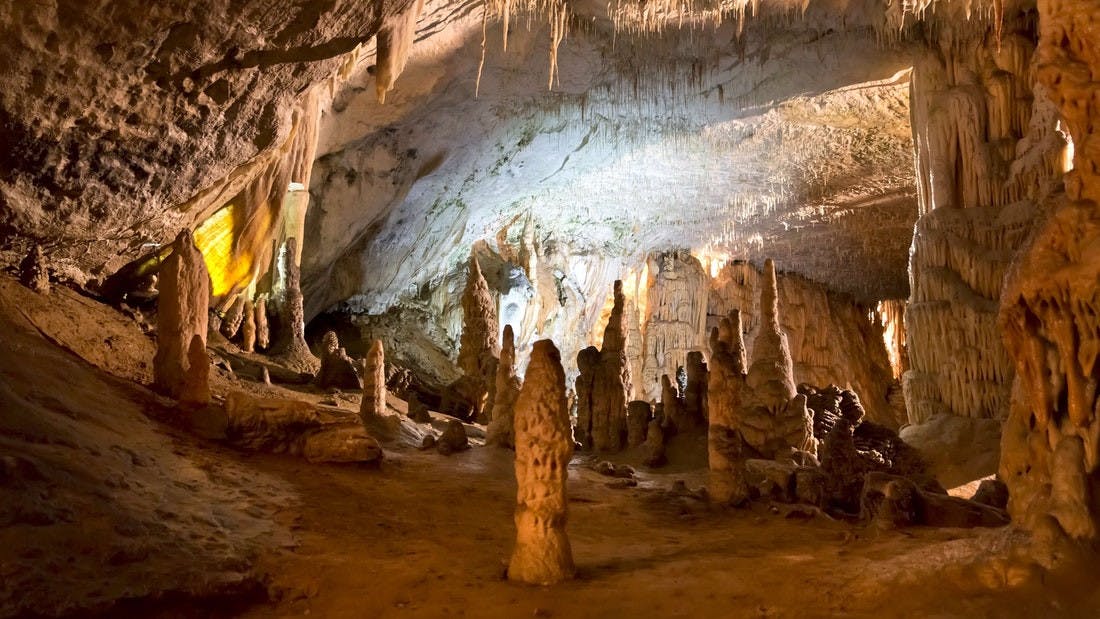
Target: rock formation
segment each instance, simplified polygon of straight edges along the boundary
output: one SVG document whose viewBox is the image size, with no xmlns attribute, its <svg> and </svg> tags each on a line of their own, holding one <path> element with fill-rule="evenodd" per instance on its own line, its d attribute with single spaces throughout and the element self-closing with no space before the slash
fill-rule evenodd
<svg viewBox="0 0 1100 619">
<path fill-rule="evenodd" d="M 185 229 L 179 233 L 172 245 L 171 255 L 163 262 L 160 269 L 157 323 L 157 350 L 154 359 L 154 387 L 170 397 L 192 404 L 206 404 L 209 400 L 208 376 L 209 364 L 205 350 L 209 311 L 210 281 L 202 255 L 195 246 L 191 232 Z"/>
<path fill-rule="evenodd" d="M 644 465 L 654 468 L 660 467 L 667 463 L 665 432 L 662 418 L 658 416 L 649 421 L 644 445 L 645 449 L 645 454 Z"/>
<path fill-rule="evenodd" d="M 469 442 L 465 427 L 462 422 L 456 419 L 449 419 L 443 432 L 437 440 L 435 446 L 438 452 L 443 455 L 449 455 L 469 448 Z"/>
<path fill-rule="evenodd" d="M 241 349 L 247 353 L 251 353 L 255 351 L 257 339 L 257 322 L 256 317 L 262 309 L 262 305 L 258 305 L 254 306 L 251 300 L 244 302 L 242 310 L 241 339 Z"/>
<path fill-rule="evenodd" d="M 244 317 L 246 305 L 246 295 L 242 294 L 233 298 L 221 321 L 220 331 L 225 338 L 231 339 L 235 337 L 240 330 Z M 249 303 L 249 311 L 251 307 Z"/>
<path fill-rule="evenodd" d="M 708 369 L 701 352 L 696 350 L 687 353 L 686 374 L 686 387 L 683 394 L 684 417 L 687 424 L 692 428 L 704 426 L 708 417 L 706 408 L 707 398 Z"/>
<path fill-rule="evenodd" d="M 638 397 L 655 398 L 659 396 L 661 374 L 675 375 L 677 368 L 686 366 L 688 353 L 703 349 L 707 335 L 708 291 L 709 277 L 697 259 L 684 250 L 677 250 L 649 256 L 649 285 L 644 347 L 643 372 L 637 380 Z"/>
<path fill-rule="evenodd" d="M 255 348 L 259 350 L 267 350 L 270 345 L 270 330 L 266 307 L 266 297 L 260 297 L 254 302 L 255 330 Z"/>
<path fill-rule="evenodd" d="M 333 388 L 357 390 L 362 388 L 362 382 L 356 370 L 355 363 L 347 354 L 345 349 L 340 347 L 337 335 L 332 331 L 327 331 L 322 338 L 321 363 L 320 368 L 315 380 L 316 384 L 323 389 Z"/>
<path fill-rule="evenodd" d="M 744 442 L 739 429 L 739 413 L 745 385 L 745 361 L 740 314 L 736 308 L 713 329 L 710 340 L 711 358 L 707 389 L 707 408 L 709 412 L 708 437 L 708 457 L 709 477 L 708 488 L 711 498 L 718 503 L 740 503 L 748 498 L 748 488 L 744 476 Z"/>
<path fill-rule="evenodd" d="M 497 368 L 494 406 L 487 432 L 486 443 L 507 447 L 514 447 L 514 405 L 523 383 L 516 373 L 514 336 L 511 324 L 504 326 L 503 343 Z"/>
<path fill-rule="evenodd" d="M 686 428 L 686 421 L 683 415 L 683 404 L 676 386 L 675 387 L 667 374 L 661 376 L 660 384 L 661 386 L 661 399 L 662 413 L 665 420 L 665 427 L 670 428 L 674 432 L 678 431 L 682 428 Z"/>
<path fill-rule="evenodd" d="M 604 332 L 603 342 L 592 388 L 592 419 L 591 423 L 592 445 L 598 451 L 613 452 L 621 449 L 626 439 L 626 407 L 632 387 L 629 363 L 626 354 L 626 332 L 624 328 L 623 314 L 625 298 L 623 293 L 621 279 L 614 283 L 614 304 Z"/>
<path fill-rule="evenodd" d="M 507 571 L 508 579 L 533 584 L 552 584 L 572 577 L 575 570 L 566 530 L 568 503 L 566 488 L 569 462 L 574 452 L 565 394 L 565 377 L 557 349 L 550 340 L 540 340 L 534 344 L 524 384 L 515 405 L 515 424 L 517 499 L 515 518 L 517 538 Z"/>
<path fill-rule="evenodd" d="M 384 352 L 381 340 L 374 340 L 364 361 L 363 384 L 363 395 L 360 407 L 360 418 L 369 429 L 371 424 L 386 414 L 386 390 Z"/>
<path fill-rule="evenodd" d="M 462 296 L 463 324 L 457 364 L 464 376 L 454 387 L 467 398 L 476 415 L 488 416 L 492 410 L 491 394 L 495 387 L 497 362 L 499 356 L 497 310 L 495 301 L 483 276 L 476 256 L 470 256 L 466 287 Z M 489 421 L 483 418 L 478 421 Z"/>
<path fill-rule="evenodd" d="M 577 426 L 575 434 L 577 442 L 585 449 L 593 448 L 593 394 L 597 371 L 600 361 L 600 350 L 592 345 L 581 350 L 577 356 L 578 375 L 575 381 L 575 394 L 577 410 Z"/>
<path fill-rule="evenodd" d="M 50 294 L 50 285 L 48 267 L 42 247 L 36 242 L 19 264 L 19 280 L 25 286 L 41 294 Z"/>
<path fill-rule="evenodd" d="M 648 402 L 636 400 L 628 403 L 627 412 L 627 445 L 630 447 L 637 447 L 643 444 L 646 439 L 647 431 L 652 414 L 652 407 Z"/>
<path fill-rule="evenodd" d="M 791 448 L 816 453 L 816 444 L 812 431 L 812 415 L 806 410 L 806 397 L 796 393 L 793 372 L 793 367 L 787 338 L 780 325 L 777 288 L 774 264 L 769 258 L 765 264 L 760 301 L 761 321 L 753 348 L 752 359 L 746 379 L 747 389 L 743 391 L 737 427 L 748 445 L 768 459 Z"/>
<path fill-rule="evenodd" d="M 316 372 L 319 366 L 319 360 L 311 353 L 305 339 L 305 328 L 303 300 L 300 284 L 300 267 L 298 261 L 298 240 L 292 237 L 287 239 L 281 257 L 281 271 L 284 277 L 277 306 L 279 323 L 276 338 L 272 345 L 272 353 L 279 356 L 287 365 L 299 371 L 311 373 Z"/>
</svg>

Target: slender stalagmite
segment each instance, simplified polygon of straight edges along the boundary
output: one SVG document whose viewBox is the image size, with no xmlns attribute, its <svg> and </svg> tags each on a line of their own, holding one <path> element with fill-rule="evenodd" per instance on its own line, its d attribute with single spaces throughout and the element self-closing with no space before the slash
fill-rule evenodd
<svg viewBox="0 0 1100 619">
<path fill-rule="evenodd" d="M 508 579 L 533 584 L 552 584 L 572 577 L 575 571 L 569 541 L 566 533 L 568 464 L 573 454 L 573 444 L 565 392 L 565 377 L 558 350 L 550 340 L 540 340 L 534 344 L 525 380 L 515 406 L 515 423 L 517 498 L 515 521 L 517 532 L 515 547 L 508 568 Z"/>
<path fill-rule="evenodd" d="M 241 347 L 243 351 L 249 353 L 254 352 L 255 348 L 257 333 L 257 326 L 255 316 L 256 312 L 251 300 L 246 300 L 243 305 L 241 330 L 242 334 L 242 340 Z"/>
<path fill-rule="evenodd" d="M 363 395 L 360 408 L 360 417 L 363 423 L 369 427 L 370 423 L 384 416 L 386 408 L 386 385 L 384 363 L 384 352 L 381 340 L 375 339 L 365 359 L 363 378 Z"/>
<path fill-rule="evenodd" d="M 625 298 L 622 288 L 622 282 L 617 280 L 614 284 L 614 304 L 605 331 L 592 394 L 592 439 L 595 450 L 611 452 L 618 451 L 623 447 L 626 437 L 626 409 L 632 389 L 630 367 L 626 353 L 626 334 L 623 318 Z"/>
<path fill-rule="evenodd" d="M 285 286 L 278 306 L 279 330 L 273 352 L 279 355 L 294 368 L 301 371 L 315 372 L 321 363 L 311 352 L 305 340 L 304 306 L 302 293 L 300 287 L 300 269 L 297 256 L 297 238 L 291 237 L 286 242 L 282 258 L 282 270 L 285 275 Z"/>
<path fill-rule="evenodd" d="M 463 393 L 474 407 L 476 415 L 487 417 L 492 411 L 492 394 L 495 390 L 496 368 L 499 352 L 497 340 L 498 324 L 495 301 L 475 256 L 471 256 L 466 287 L 462 295 L 463 324 L 457 365 L 464 374 Z"/>
<path fill-rule="evenodd" d="M 259 297 L 254 304 L 255 340 L 254 344 L 256 349 L 261 350 L 266 350 L 270 345 L 270 331 L 266 309 L 266 297 Z"/>
<path fill-rule="evenodd" d="M 512 327 L 509 323 L 504 329 L 502 346 L 497 371 L 494 404 L 490 423 L 487 429 L 487 443 L 508 447 L 514 446 L 514 410 L 515 402 L 523 383 L 516 374 L 514 335 Z"/>
<path fill-rule="evenodd" d="M 740 433 L 738 415 L 741 405 L 742 392 L 745 387 L 745 363 L 740 314 L 739 310 L 732 310 L 727 318 L 723 319 L 721 325 L 712 332 L 710 344 L 712 352 L 707 389 L 707 408 L 709 412 L 708 440 L 709 492 L 712 499 L 720 503 L 740 503 L 748 498 L 748 487 L 744 477 L 744 466 L 743 439 Z"/>
</svg>

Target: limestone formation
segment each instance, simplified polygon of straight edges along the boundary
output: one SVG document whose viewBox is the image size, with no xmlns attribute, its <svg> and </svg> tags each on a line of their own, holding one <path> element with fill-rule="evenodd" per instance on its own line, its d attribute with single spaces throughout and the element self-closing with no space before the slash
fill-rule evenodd
<svg viewBox="0 0 1100 619">
<path fill-rule="evenodd" d="M 319 360 L 311 353 L 305 339 L 305 328 L 303 300 L 300 284 L 300 269 L 298 254 L 298 240 L 292 237 L 287 239 L 281 255 L 281 271 L 284 277 L 277 306 L 278 312 L 278 330 L 275 340 L 272 344 L 272 353 L 280 357 L 282 361 L 297 371 L 312 373 L 316 372 L 319 366 Z"/>
<path fill-rule="evenodd" d="M 1038 6 L 1040 28 L 1036 76 L 1048 90 L 1068 129 L 1073 144 L 1072 170 L 1064 176 L 1066 196 L 1044 205 L 1049 214 L 1021 254 L 1002 291 L 1000 315 L 1006 347 L 1017 371 L 1009 415 L 1003 427 L 1000 477 L 1008 485 L 1012 520 L 1047 537 L 1096 542 L 1100 537 L 1100 503 L 1096 495 L 1097 472 L 1100 467 L 1100 419 L 1095 381 L 1100 344 L 1097 327 L 1100 322 L 1100 262 L 1094 254 L 1100 234 L 1100 130 L 1095 119 L 1100 117 L 1100 86 L 1095 77 L 1100 71 L 1100 33 L 1094 8 L 1086 3 L 1040 0 Z"/>
<path fill-rule="evenodd" d="M 255 348 L 259 350 L 265 350 L 269 348 L 270 344 L 270 331 L 266 308 L 266 297 L 260 297 L 254 302 L 255 340 Z"/>
<path fill-rule="evenodd" d="M 645 449 L 645 454 L 644 465 L 654 468 L 664 466 L 667 462 L 667 458 L 665 436 L 665 432 L 662 418 L 658 416 L 650 420 L 646 433 L 646 437 L 644 445 Z"/>
<path fill-rule="evenodd" d="M 466 378 L 455 385 L 474 409 L 474 414 L 488 416 L 492 410 L 491 395 L 495 387 L 496 377 L 496 365 L 499 357 L 497 308 L 496 303 L 483 276 L 476 256 L 471 256 L 466 286 L 462 296 L 463 323 L 457 365 Z M 483 417 L 480 421 L 489 421 Z"/>
<path fill-rule="evenodd" d="M 428 408 L 420 399 L 416 393 L 409 394 L 408 405 L 408 417 L 413 421 L 417 423 L 430 423 L 432 419 Z"/>
<path fill-rule="evenodd" d="M 593 393 L 597 370 L 600 360 L 600 350 L 592 345 L 581 350 L 577 356 L 578 375 L 575 381 L 575 393 L 577 412 L 577 420 L 576 439 L 586 450 L 593 447 Z"/>
<path fill-rule="evenodd" d="M 515 406 L 515 423 L 517 498 L 515 517 L 517 536 L 507 573 L 508 579 L 533 584 L 552 584 L 572 577 L 575 570 L 570 546 L 566 531 L 568 504 L 566 487 L 569 463 L 574 452 L 565 394 L 565 377 L 558 350 L 550 340 L 540 340 L 534 344 L 524 383 Z"/>
<path fill-rule="evenodd" d="M 707 397 L 708 369 L 701 352 L 696 350 L 688 353 L 685 367 L 686 373 L 686 387 L 683 394 L 684 417 L 688 425 L 694 428 L 703 426 L 708 418 L 706 409 Z"/>
<path fill-rule="evenodd" d="M 369 435 L 360 427 L 349 427 L 345 426 L 320 430 L 305 437 L 302 447 L 302 454 L 308 462 L 353 463 L 379 463 L 383 458 L 383 450 L 378 441 Z"/>
<path fill-rule="evenodd" d="M 648 402 L 636 400 L 628 403 L 627 420 L 628 435 L 627 442 L 628 447 L 637 447 L 645 443 L 647 431 L 652 414 L 652 407 Z"/>
<path fill-rule="evenodd" d="M 665 426 L 675 432 L 687 426 L 683 413 L 683 403 L 679 396 L 678 390 L 673 384 L 668 375 L 661 375 L 661 397 L 662 413 L 666 422 Z"/>
<path fill-rule="evenodd" d="M 372 343 L 364 362 L 363 383 L 363 395 L 359 415 L 364 424 L 368 426 L 386 414 L 386 388 L 383 346 L 381 340 L 376 339 Z"/>
<path fill-rule="evenodd" d="M 462 422 L 456 419 L 452 419 L 447 422 L 446 428 L 437 440 L 435 446 L 438 452 L 443 455 L 449 455 L 469 448 L 469 443 L 465 428 Z"/>
<path fill-rule="evenodd" d="M 812 415 L 806 410 L 806 398 L 796 393 L 791 356 L 787 338 L 780 324 L 777 287 L 774 263 L 770 259 L 766 261 L 760 296 L 761 321 L 753 348 L 752 359 L 746 379 L 747 388 L 742 398 L 738 427 L 747 444 L 757 452 L 768 458 L 791 448 L 816 453 L 816 443 L 812 431 Z"/>
<path fill-rule="evenodd" d="M 246 295 L 242 294 L 235 297 L 226 311 L 222 319 L 220 330 L 223 336 L 230 340 L 236 336 L 240 329 L 244 318 L 246 303 Z"/>
<path fill-rule="evenodd" d="M 748 487 L 744 477 L 744 441 L 739 429 L 739 414 L 745 383 L 745 363 L 740 312 L 735 309 L 712 332 L 710 340 L 711 358 L 707 392 L 707 408 L 709 412 L 708 435 L 708 459 L 709 475 L 708 490 L 713 500 L 720 503 L 740 503 L 748 498 Z"/>
<path fill-rule="evenodd" d="M 243 316 L 241 328 L 241 349 L 247 353 L 251 353 L 255 351 L 257 340 L 257 324 L 256 317 L 262 309 L 262 305 L 253 306 L 252 300 L 244 301 L 242 312 Z"/>
<path fill-rule="evenodd" d="M 599 353 L 599 363 L 596 368 L 592 389 L 592 419 L 591 424 L 592 444 L 595 449 L 602 452 L 613 452 L 621 449 L 626 439 L 626 407 L 632 387 L 629 363 L 626 354 L 626 332 L 624 326 L 623 315 L 625 298 L 623 293 L 621 279 L 614 283 L 614 304 L 604 332 L 603 343 Z"/>
<path fill-rule="evenodd" d="M 651 399 L 660 396 L 660 378 L 664 373 L 674 377 L 678 367 L 685 367 L 689 353 L 702 349 L 707 336 L 708 293 L 709 277 L 697 259 L 683 249 L 651 255 L 648 260 L 649 270 L 649 285 L 642 375 L 634 378 L 639 382 L 637 396 Z"/>
<path fill-rule="evenodd" d="M 323 335 L 320 368 L 316 378 L 316 384 L 323 389 L 333 388 L 357 390 L 362 388 L 362 382 L 356 370 L 356 364 L 347 354 L 345 349 L 340 347 L 337 335 L 332 331 L 328 331 Z"/>
<path fill-rule="evenodd" d="M 514 405 L 523 383 L 517 375 L 515 365 L 515 347 L 513 330 L 511 324 L 504 326 L 503 341 L 497 370 L 494 406 L 487 432 L 486 443 L 507 447 L 514 447 Z"/>
<path fill-rule="evenodd" d="M 181 231 L 172 245 L 171 255 L 161 264 L 159 279 L 157 349 L 154 359 L 154 387 L 170 397 L 190 403 L 203 404 L 209 401 L 209 388 L 207 384 L 209 368 L 205 347 L 207 333 L 210 281 L 202 255 L 195 246 L 191 232 L 185 229 Z"/>
<path fill-rule="evenodd" d="M 50 294 L 50 284 L 48 267 L 42 247 L 37 243 L 32 245 L 30 250 L 20 263 L 19 268 L 19 280 L 25 286 L 41 294 Z"/>
</svg>

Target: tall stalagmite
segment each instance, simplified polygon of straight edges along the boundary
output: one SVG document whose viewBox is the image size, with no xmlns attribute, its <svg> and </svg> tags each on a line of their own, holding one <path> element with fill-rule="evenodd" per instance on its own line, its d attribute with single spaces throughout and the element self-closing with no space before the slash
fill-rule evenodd
<svg viewBox="0 0 1100 619">
<path fill-rule="evenodd" d="M 372 343 L 371 347 L 364 361 L 363 384 L 363 395 L 360 408 L 360 418 L 369 429 L 373 427 L 371 423 L 384 416 L 386 409 L 386 385 L 384 361 L 384 352 L 381 340 L 376 339 Z"/>
<path fill-rule="evenodd" d="M 312 373 L 317 371 L 321 362 L 311 353 L 305 339 L 305 330 L 303 298 L 300 286 L 300 267 L 298 261 L 297 239 L 292 237 L 287 239 L 281 258 L 281 270 L 285 278 L 278 305 L 279 330 L 273 352 L 278 355 L 290 366 L 300 371 Z"/>
<path fill-rule="evenodd" d="M 462 297 L 463 323 L 457 365 L 464 374 L 457 389 L 473 406 L 476 415 L 488 415 L 492 409 L 492 393 L 495 387 L 496 367 L 499 355 L 497 310 L 495 301 L 483 276 L 477 258 L 471 255 L 466 286 Z"/>
<path fill-rule="evenodd" d="M 210 280 L 202 254 L 195 245 L 191 232 L 185 229 L 181 231 L 172 245 L 171 255 L 161 264 L 159 283 L 157 349 L 154 359 L 154 386 L 160 391 L 173 398 L 190 403 L 203 404 L 209 401 L 208 377 L 209 365 L 205 352 L 210 292 Z"/>
<path fill-rule="evenodd" d="M 575 434 L 576 441 L 586 449 L 593 448 L 593 390 L 600 359 L 600 352 L 595 346 L 589 346 L 578 352 L 577 357 L 578 376 L 575 380 L 575 395 L 577 406 L 577 426 Z"/>
<path fill-rule="evenodd" d="M 812 433 L 812 414 L 805 408 L 806 398 L 796 393 L 793 375 L 793 365 L 786 335 L 779 322 L 778 296 L 774 263 L 769 258 L 765 263 L 760 302 L 762 320 L 754 343 L 752 360 L 746 380 L 748 389 L 744 392 L 739 423 L 741 434 L 748 445 L 765 458 L 772 458 L 791 448 L 816 452 L 816 443 Z"/>
<path fill-rule="evenodd" d="M 711 354 L 707 387 L 707 408 L 709 412 L 708 439 L 709 493 L 712 499 L 720 503 L 740 503 L 748 498 L 748 487 L 744 477 L 744 458 L 743 440 L 739 430 L 739 414 L 741 406 L 742 393 L 745 388 L 745 362 L 740 312 L 734 308 L 712 332 L 710 340 Z"/>
<path fill-rule="evenodd" d="M 613 285 L 614 304 L 605 330 L 592 393 L 592 440 L 594 448 L 600 451 L 617 451 L 622 448 L 626 438 L 626 409 L 632 390 L 630 367 L 626 353 L 626 334 L 623 317 L 625 299 L 621 281 L 617 280 Z"/>
<path fill-rule="evenodd" d="M 508 579 L 534 584 L 552 584 L 572 577 L 575 571 L 569 542 L 566 532 L 568 502 L 566 488 L 569 462 L 573 454 L 573 443 L 565 394 L 565 377 L 558 350 L 550 340 L 540 340 L 534 344 L 525 380 L 515 405 L 515 423 L 517 498 L 515 521 L 517 532 L 516 542 L 508 568 Z"/>
<path fill-rule="evenodd" d="M 256 349 L 261 350 L 266 350 L 270 345 L 270 330 L 266 307 L 266 297 L 259 297 L 254 304 L 255 340 L 254 344 Z"/>
<path fill-rule="evenodd" d="M 705 424 L 707 416 L 706 408 L 707 396 L 708 368 L 700 351 L 692 351 L 687 354 L 686 373 L 687 379 L 685 391 L 683 395 L 684 405 L 684 415 L 691 427 L 698 427 Z"/>
<path fill-rule="evenodd" d="M 495 395 L 491 421 L 487 429 L 487 443 L 508 447 L 514 447 L 514 411 L 515 403 L 523 383 L 516 373 L 515 360 L 516 356 L 513 330 L 510 324 L 504 327 L 501 355 L 497 367 Z"/>
<path fill-rule="evenodd" d="M 1052 0 L 1038 0 L 1040 30 L 1037 77 L 1048 88 L 1072 136 L 1074 148 L 1073 170 L 1065 176 L 1066 196 L 1047 204 L 1050 214 L 1009 275 L 1003 292 L 1000 319 L 1005 331 L 1005 342 L 1017 370 L 1010 414 L 1003 428 L 1001 474 L 1010 490 L 1009 508 L 1014 521 L 1057 540 L 1064 535 L 1077 540 L 1100 540 L 1100 419 L 1095 376 L 1100 359 L 1100 263 L 1096 249 L 1100 244 L 1100 123 L 1100 16 L 1094 4 Z"/>
</svg>

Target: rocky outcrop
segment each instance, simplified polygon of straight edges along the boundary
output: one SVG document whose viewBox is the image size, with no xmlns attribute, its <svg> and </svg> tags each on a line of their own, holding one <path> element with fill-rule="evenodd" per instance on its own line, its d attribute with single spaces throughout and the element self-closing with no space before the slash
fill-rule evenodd
<svg viewBox="0 0 1100 619">
<path fill-rule="evenodd" d="M 497 367 L 496 384 L 494 398 L 494 406 L 487 432 L 486 443 L 507 447 L 514 447 L 514 406 L 522 386 L 522 381 L 516 374 L 514 334 L 511 325 L 505 325 L 500 358 Z"/>
<path fill-rule="evenodd" d="M 29 251 L 19 264 L 19 280 L 25 286 L 41 294 L 50 294 L 50 284 L 48 267 L 42 247 L 37 243 L 32 245 Z"/>
<path fill-rule="evenodd" d="M 612 452 L 621 450 L 626 438 L 626 406 L 633 388 L 631 380 L 630 367 L 626 354 L 626 334 L 623 317 L 625 299 L 621 281 L 617 280 L 614 285 L 614 304 L 604 332 L 603 343 L 599 353 L 599 363 L 596 368 L 592 389 L 592 419 L 591 423 L 592 445 L 597 451 Z"/>
<path fill-rule="evenodd" d="M 635 400 L 628 403 L 627 412 L 627 443 L 628 447 L 637 447 L 643 444 L 646 439 L 648 426 L 652 415 L 652 407 L 648 402 Z"/>
<path fill-rule="evenodd" d="M 339 345 L 339 341 L 335 332 L 327 331 L 322 338 L 321 363 L 315 382 L 321 389 L 336 388 L 340 389 L 359 390 L 363 386 L 357 371 L 355 362 L 348 356 L 346 350 Z"/>
<path fill-rule="evenodd" d="M 154 359 L 154 387 L 168 396 L 190 404 L 206 404 L 209 400 L 208 374 L 209 364 L 205 350 L 209 310 L 210 281 L 202 255 L 196 247 L 190 231 L 182 230 L 172 245 L 171 255 L 163 262 L 160 269 L 157 323 L 157 350 Z"/>
<path fill-rule="evenodd" d="M 462 297 L 463 324 L 457 364 L 465 376 L 453 387 L 468 399 L 469 404 L 473 407 L 475 415 L 485 416 L 478 421 L 487 422 L 493 406 L 491 394 L 495 387 L 497 362 L 499 357 L 497 312 L 496 303 L 481 270 L 476 256 L 470 256 L 466 287 Z"/>
<path fill-rule="evenodd" d="M 440 437 L 436 440 L 435 447 L 440 454 L 445 455 L 450 455 L 470 448 L 470 446 L 465 427 L 462 422 L 456 419 L 448 420 L 445 428 Z"/>
<path fill-rule="evenodd" d="M 566 532 L 568 505 L 566 486 L 569 462 L 573 454 L 573 444 L 565 395 L 565 377 L 557 349 L 550 340 L 541 340 L 534 344 L 524 384 L 516 403 L 515 420 L 517 499 L 515 517 L 517 537 L 507 571 L 508 579 L 533 584 L 552 584 L 572 577 L 575 571 L 570 544 Z"/>
<path fill-rule="evenodd" d="M 792 449 L 816 453 L 816 444 L 812 430 L 812 416 L 806 408 L 806 397 L 796 393 L 789 344 L 780 324 L 777 288 L 774 265 L 770 259 L 766 262 L 761 290 L 760 305 L 762 318 L 753 347 L 751 362 L 746 378 L 746 388 L 742 393 L 736 426 L 747 443 L 753 450 L 769 459 Z"/>
</svg>

